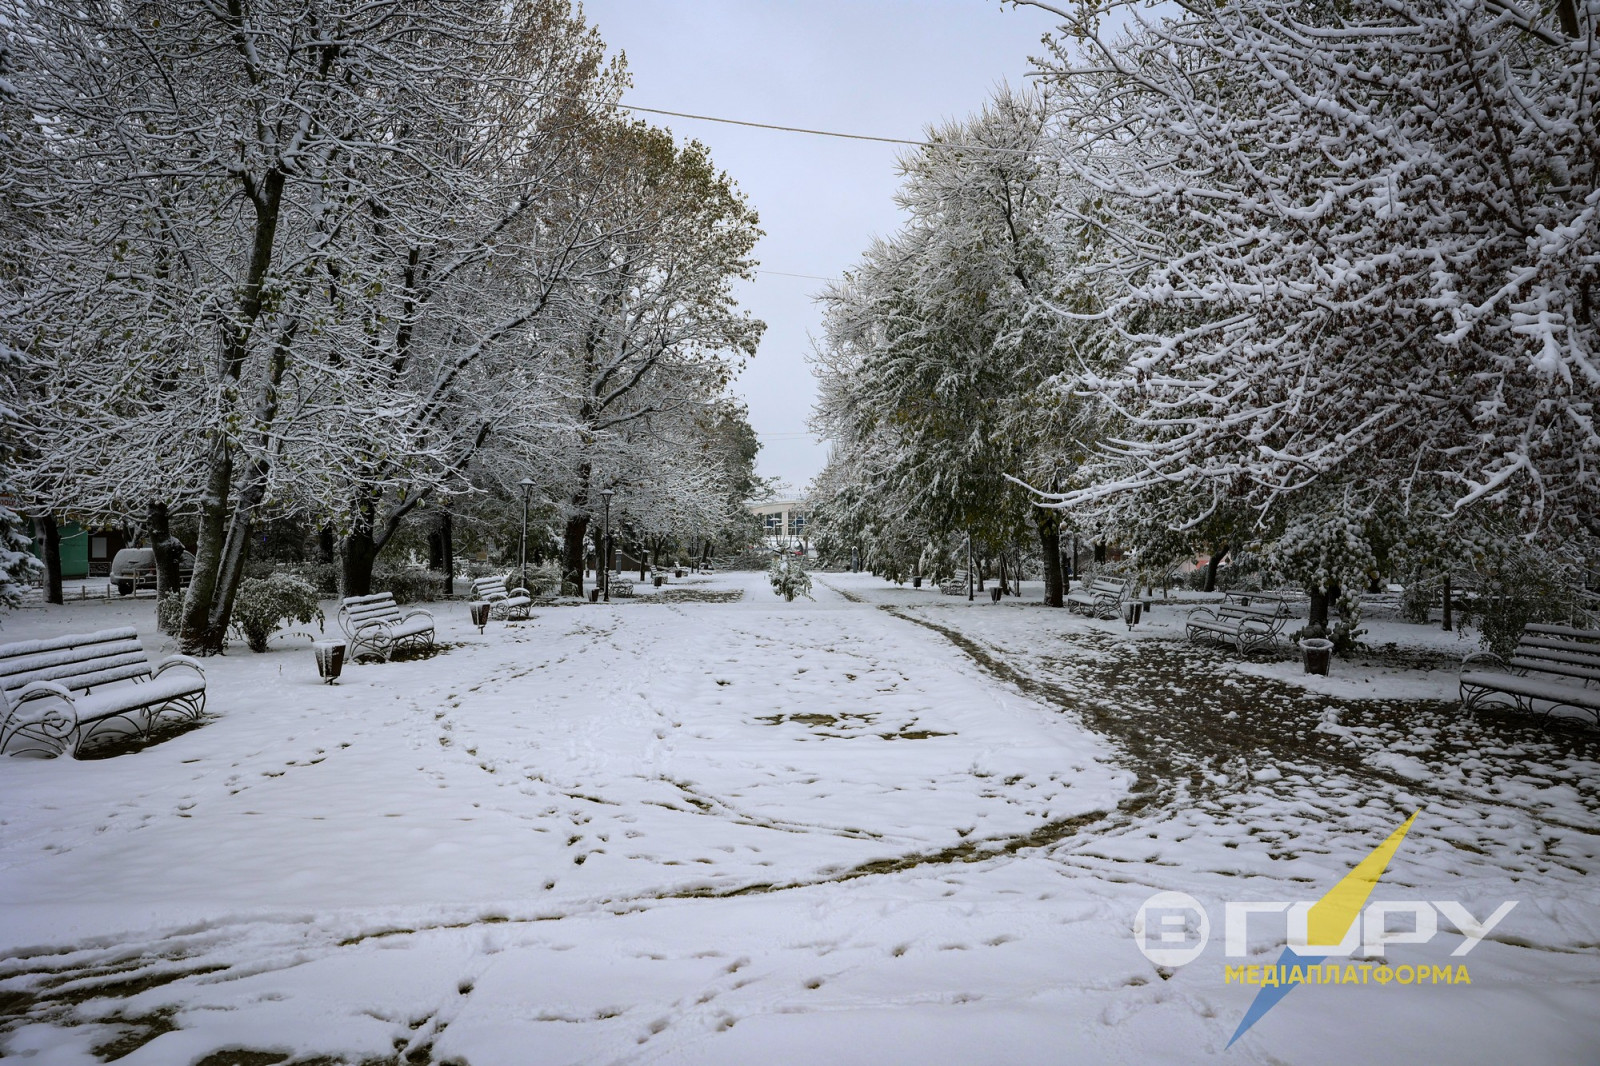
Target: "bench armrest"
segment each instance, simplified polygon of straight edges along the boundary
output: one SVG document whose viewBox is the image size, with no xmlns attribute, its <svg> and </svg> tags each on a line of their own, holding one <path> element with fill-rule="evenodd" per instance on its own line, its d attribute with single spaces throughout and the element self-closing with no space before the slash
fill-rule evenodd
<svg viewBox="0 0 1600 1066">
<path fill-rule="evenodd" d="M 190 668 L 200 675 L 203 680 L 205 676 L 203 666 L 195 659 L 185 655 L 175 654 L 165 658 L 157 664 L 153 672 L 153 676 L 158 676 L 170 668 L 176 666 L 182 666 Z"/>
<path fill-rule="evenodd" d="M 431 622 L 435 619 L 431 612 L 424 609 L 416 608 L 406 612 L 401 621 L 408 621 L 413 618 L 419 616 L 425 617 Z"/>
<path fill-rule="evenodd" d="M 510 590 L 510 594 L 513 596 L 519 596 L 531 598 L 532 594 L 527 588 L 519 587 Z"/>
<path fill-rule="evenodd" d="M 15 704 L 19 709 L 24 702 L 51 696 L 56 696 L 65 700 L 70 704 L 74 702 L 75 698 L 72 692 L 64 686 L 54 682 L 41 680 L 30 683 L 17 692 L 14 699 Z"/>
<path fill-rule="evenodd" d="M 1470 664 L 1482 662 L 1491 662 L 1498 665 L 1502 671 L 1509 673 L 1511 668 L 1505 659 L 1492 651 L 1479 651 L 1470 653 L 1463 657 L 1461 664 L 1463 669 Z"/>
<path fill-rule="evenodd" d="M 1186 616 L 1188 620 L 1193 620 L 1198 616 L 1203 615 L 1209 620 L 1216 620 L 1218 616 L 1217 612 L 1210 607 L 1206 606 L 1203 606 L 1192 609 Z"/>
</svg>

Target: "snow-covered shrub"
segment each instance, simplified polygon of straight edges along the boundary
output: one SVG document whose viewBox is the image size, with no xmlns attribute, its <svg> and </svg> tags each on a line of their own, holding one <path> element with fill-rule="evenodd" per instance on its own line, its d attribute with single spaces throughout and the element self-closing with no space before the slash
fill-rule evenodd
<svg viewBox="0 0 1600 1066">
<path fill-rule="evenodd" d="M 176 589 L 168 589 L 161 593 L 156 604 L 157 624 L 161 632 L 174 635 L 180 634 L 182 619 L 183 593 Z"/>
<path fill-rule="evenodd" d="M 265 652 L 270 635 L 283 624 L 308 624 L 314 619 L 321 630 L 325 619 L 318 603 L 318 591 L 303 579 L 292 574 L 280 572 L 265 578 L 246 578 L 241 580 L 232 615 L 233 626 L 243 635 L 251 651 Z"/>
<path fill-rule="evenodd" d="M 21 521 L 15 513 L 0 504 L 0 606 L 15 607 L 20 601 L 21 595 L 40 565 L 29 550 L 29 540 L 21 532 Z"/>
<path fill-rule="evenodd" d="M 1569 624 L 1580 612 L 1577 597 L 1581 576 L 1577 568 L 1568 561 L 1543 550 L 1518 543 L 1479 570 L 1477 595 L 1461 603 L 1461 619 L 1478 626 L 1482 648 L 1508 659 L 1512 656 L 1524 627 L 1531 622 Z"/>
<path fill-rule="evenodd" d="M 559 564 L 553 561 L 548 561 L 538 566 L 530 566 L 527 571 L 527 587 L 531 595 L 538 596 L 554 595 L 562 589 L 563 577 Z M 520 568 L 512 573 L 519 582 L 522 576 Z"/>
<path fill-rule="evenodd" d="M 811 599 L 812 581 L 804 566 L 801 556 L 774 556 L 769 571 L 769 578 L 776 594 L 784 597 L 787 602 L 792 602 L 798 595 Z"/>
</svg>

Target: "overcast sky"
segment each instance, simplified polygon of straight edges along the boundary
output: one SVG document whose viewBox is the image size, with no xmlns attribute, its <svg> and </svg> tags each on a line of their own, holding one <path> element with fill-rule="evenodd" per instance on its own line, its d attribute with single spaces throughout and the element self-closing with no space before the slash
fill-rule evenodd
<svg viewBox="0 0 1600 1066">
<path fill-rule="evenodd" d="M 625 101 L 650 107 L 769 123 L 920 140 L 926 125 L 974 112 L 998 83 L 1027 84 L 1028 60 L 1053 22 L 1038 9 L 1003 10 L 996 0 L 586 0 L 583 8 L 613 51 L 625 51 L 635 84 Z M 892 199 L 897 183 L 895 146 L 743 128 L 687 119 L 640 116 L 709 145 L 715 163 L 733 178 L 759 212 L 766 235 L 756 250 L 765 272 L 741 291 L 742 304 L 769 325 L 759 351 L 735 385 L 763 442 L 758 471 L 803 489 L 825 463 L 827 448 L 804 431 L 815 391 L 806 356 L 821 319 L 814 297 L 822 283 L 784 273 L 832 277 L 853 264 L 872 236 L 893 233 L 900 221 Z"/>
</svg>

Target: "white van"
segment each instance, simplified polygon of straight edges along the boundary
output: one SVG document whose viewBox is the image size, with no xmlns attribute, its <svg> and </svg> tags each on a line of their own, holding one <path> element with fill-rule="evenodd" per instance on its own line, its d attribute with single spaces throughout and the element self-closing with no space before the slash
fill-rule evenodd
<svg viewBox="0 0 1600 1066">
<path fill-rule="evenodd" d="M 114 556 L 110 568 L 110 579 L 115 585 L 119 594 L 125 596 L 133 593 L 140 588 L 154 589 L 156 585 L 156 570 L 153 547 L 120 549 Z M 179 567 L 179 578 L 180 586 L 188 584 L 192 576 L 195 561 L 193 555 L 185 549 L 181 556 Z"/>
</svg>

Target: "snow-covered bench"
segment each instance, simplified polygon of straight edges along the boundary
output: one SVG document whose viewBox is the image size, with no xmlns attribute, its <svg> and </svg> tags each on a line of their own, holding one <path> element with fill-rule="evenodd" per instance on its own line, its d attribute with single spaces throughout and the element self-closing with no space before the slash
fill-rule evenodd
<svg viewBox="0 0 1600 1066">
<path fill-rule="evenodd" d="M 1066 606 L 1075 611 L 1104 619 L 1114 619 L 1120 616 L 1123 601 L 1127 595 L 1128 585 L 1123 581 L 1107 578 L 1097 578 L 1080 584 L 1069 592 L 1065 600 Z"/>
<path fill-rule="evenodd" d="M 966 570 L 956 570 L 952 577 L 938 583 L 941 594 L 963 596 L 968 593 L 969 578 Z"/>
<path fill-rule="evenodd" d="M 348 597 L 343 600 L 338 615 L 340 625 L 347 639 L 347 658 L 353 661 L 365 651 L 387 661 L 396 651 L 409 647 L 431 647 L 434 642 L 435 631 L 433 615 L 426 610 L 414 609 L 402 614 L 391 593 L 386 592 L 362 596 Z"/>
<path fill-rule="evenodd" d="M 472 599 L 489 603 L 491 617 L 507 620 L 524 620 L 528 618 L 532 600 L 531 593 L 525 588 L 508 589 L 506 577 L 481 577 L 472 582 Z"/>
<path fill-rule="evenodd" d="M 612 576 L 609 580 L 608 584 L 610 596 L 620 598 L 630 598 L 635 596 L 635 586 L 632 580 L 624 579 Z"/>
<path fill-rule="evenodd" d="M 1276 645 L 1287 621 L 1293 616 L 1286 605 L 1280 602 L 1259 603 L 1253 597 L 1251 605 L 1233 604 L 1201 607 L 1191 611 L 1187 619 L 1186 632 L 1188 639 L 1204 636 L 1232 641 L 1241 653 Z"/>
<path fill-rule="evenodd" d="M 206 680 L 199 662 L 178 654 L 153 664 L 132 627 L 0 645 L 0 685 L 6 714 L 0 722 L 0 753 L 54 756 L 76 751 L 84 740 L 102 727 L 120 722 L 146 734 L 163 713 L 194 720 L 204 712 Z"/>
<path fill-rule="evenodd" d="M 1526 625 L 1510 662 L 1490 652 L 1475 653 L 1464 658 L 1458 684 L 1463 709 L 1475 710 L 1491 697 L 1507 696 L 1515 707 L 1531 712 L 1544 703 L 1547 715 L 1561 708 L 1589 714 L 1600 725 L 1600 630 L 1585 630 L 1553 625 L 1532 624 Z"/>
</svg>

